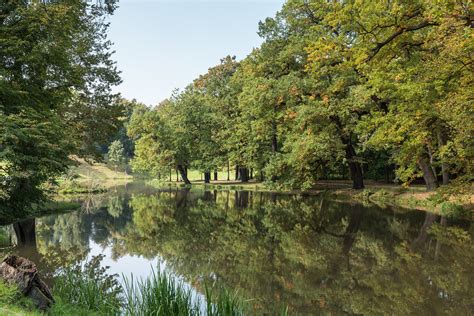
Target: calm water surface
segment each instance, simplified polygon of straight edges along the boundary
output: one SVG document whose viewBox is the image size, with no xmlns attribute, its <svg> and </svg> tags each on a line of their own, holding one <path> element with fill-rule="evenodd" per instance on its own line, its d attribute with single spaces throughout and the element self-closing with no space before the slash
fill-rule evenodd
<svg viewBox="0 0 474 316">
<path fill-rule="evenodd" d="M 382 207 L 333 201 L 324 196 L 305 196 L 237 191 L 205 191 L 201 189 L 154 189 L 131 183 L 104 195 L 81 198 L 82 210 L 65 214 L 42 217 L 6 226 L 0 227 L 0 253 L 12 252 L 29 258 L 37 263 L 44 277 L 49 280 L 57 269 L 68 264 L 81 262 L 99 254 L 105 255 L 102 265 L 109 266 L 112 273 L 145 277 L 158 267 L 166 269 L 185 282 L 198 297 L 203 291 L 204 282 L 216 282 L 249 301 L 257 314 L 275 314 L 285 305 L 293 315 L 336 314 L 472 314 L 474 309 L 474 225 L 470 222 L 454 220 L 418 211 L 405 211 Z"/>
</svg>

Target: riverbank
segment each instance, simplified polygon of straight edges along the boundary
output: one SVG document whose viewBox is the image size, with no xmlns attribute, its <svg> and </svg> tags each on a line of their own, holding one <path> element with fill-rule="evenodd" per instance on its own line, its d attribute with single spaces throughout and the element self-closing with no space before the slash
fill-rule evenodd
<svg viewBox="0 0 474 316">
<path fill-rule="evenodd" d="M 47 311 L 43 312 L 36 309 L 32 301 L 22 295 L 14 286 L 10 286 L 0 280 L 0 314 L 5 315 L 24 315 L 28 316 L 45 315 L 153 315 L 161 316 L 178 315 L 198 316 L 203 315 L 213 316 L 228 315 L 244 315 L 249 308 L 246 303 L 235 294 L 230 292 L 223 288 L 210 287 L 204 284 L 202 289 L 204 300 L 194 297 L 190 288 L 186 287 L 183 281 L 177 280 L 169 273 L 161 271 L 154 272 L 147 278 L 143 280 L 136 280 L 132 275 L 119 283 L 116 275 L 107 274 L 100 264 L 102 257 L 94 257 L 89 262 L 62 270 L 55 278 L 52 291 L 55 302 Z M 285 311 L 282 315 L 286 315 Z"/>
<path fill-rule="evenodd" d="M 365 179 L 365 190 L 352 190 L 352 182 L 348 180 L 327 180 L 319 181 L 312 189 L 303 191 L 295 190 L 287 190 L 269 186 L 264 183 L 253 180 L 246 183 L 238 181 L 226 180 L 228 175 L 222 172 L 218 173 L 218 180 L 205 185 L 202 179 L 202 174 L 194 170 L 190 170 L 188 176 L 191 181 L 191 186 L 212 190 L 237 190 L 280 193 L 287 194 L 305 194 L 309 195 L 325 193 L 335 200 L 346 200 L 364 203 L 372 203 L 382 206 L 388 206 L 405 209 L 414 209 L 432 212 L 437 214 L 446 215 L 460 216 L 472 219 L 474 215 L 474 187 L 470 195 L 464 194 L 448 201 L 443 200 L 436 192 L 427 192 L 424 185 L 412 185 L 408 187 Z M 143 181 L 154 187 L 172 186 L 177 187 L 187 187 L 182 181 L 166 181 L 128 174 L 110 169 L 106 164 L 97 163 L 91 164 L 81 159 L 75 159 L 79 164 L 70 171 L 77 176 L 75 188 L 69 190 L 58 191 L 62 194 L 101 193 L 115 186 L 138 180 Z M 66 187 L 63 182 L 62 187 Z"/>
<path fill-rule="evenodd" d="M 331 199 L 342 201 L 349 201 L 361 203 L 373 203 L 383 207 L 388 206 L 404 209 L 414 209 L 422 211 L 427 211 L 441 215 L 456 216 L 473 219 L 474 213 L 474 194 L 468 194 L 460 195 L 455 199 L 443 200 L 436 191 L 432 192 L 427 192 L 424 185 L 413 185 L 408 187 L 392 184 L 388 184 L 369 180 L 365 182 L 365 190 L 355 190 L 351 188 L 352 183 L 348 180 L 327 180 L 318 182 L 312 189 L 303 191 L 297 190 L 286 190 L 279 188 L 270 187 L 261 182 L 251 181 L 244 183 L 237 181 L 224 181 L 226 180 L 213 181 L 207 184 L 202 181 L 192 181 L 192 185 L 186 185 L 182 182 L 166 182 L 155 180 L 151 180 L 146 183 L 155 187 L 171 186 L 178 187 L 196 187 L 208 190 L 238 190 L 262 192 L 273 192 L 281 194 L 292 194 L 315 195 L 324 193 L 331 197 Z"/>
</svg>

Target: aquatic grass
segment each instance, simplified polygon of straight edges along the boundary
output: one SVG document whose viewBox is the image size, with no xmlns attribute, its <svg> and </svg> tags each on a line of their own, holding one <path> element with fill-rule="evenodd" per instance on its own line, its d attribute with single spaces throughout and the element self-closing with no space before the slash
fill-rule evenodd
<svg viewBox="0 0 474 316">
<path fill-rule="evenodd" d="M 237 292 L 230 293 L 227 289 L 222 287 L 218 288 L 216 294 L 216 285 L 210 287 L 205 283 L 206 310 L 206 316 L 238 316 L 245 315 L 246 307 L 244 302 L 238 297 Z"/>
<path fill-rule="evenodd" d="M 121 296 L 122 289 L 117 280 L 115 275 L 110 275 L 106 274 L 106 268 L 99 266 L 103 256 L 98 256 L 83 265 L 78 265 L 62 269 L 55 279 L 55 285 L 53 289 L 53 295 L 60 302 L 64 304 L 70 304 L 77 308 L 87 310 L 93 313 L 108 315 L 115 315 L 119 314 L 123 304 Z"/>
<path fill-rule="evenodd" d="M 283 305 L 285 306 L 282 306 L 280 310 L 280 314 L 278 315 L 283 316 L 288 316 L 289 314 L 289 309 L 287 305 Z"/>
<path fill-rule="evenodd" d="M 191 290 L 186 288 L 183 282 L 175 279 L 170 273 L 152 270 L 152 275 L 145 279 L 135 280 L 133 275 L 129 278 L 124 277 L 125 311 L 125 315 L 190 316 L 237 316 L 246 315 L 246 305 L 238 296 L 236 292 L 231 292 L 222 287 L 204 285 L 205 291 L 205 302 L 193 297 Z"/>
<path fill-rule="evenodd" d="M 237 294 L 215 284 L 210 287 L 204 282 L 205 301 L 193 295 L 191 287 L 187 287 L 184 282 L 176 278 L 170 273 L 160 270 L 156 272 L 152 269 L 151 275 L 144 279 L 136 280 L 132 274 L 130 278 L 123 277 L 123 285 L 119 285 L 115 274 L 111 275 L 106 273 L 108 267 L 101 267 L 100 263 L 104 256 L 97 256 L 84 264 L 62 269 L 56 276 L 53 291 L 55 302 L 51 308 L 47 311 L 47 315 L 88 315 L 134 315 L 175 316 L 239 316 L 251 314 L 246 303 Z M 22 297 L 16 288 L 0 282 L 0 313 L 5 312 L 14 315 L 40 315 L 27 298 Z M 287 309 L 282 311 L 281 315 L 288 315 Z"/>
<path fill-rule="evenodd" d="M 199 305 L 199 301 L 193 302 L 191 290 L 185 288 L 183 283 L 175 280 L 168 273 L 153 270 L 151 276 L 144 280 L 138 280 L 134 282 L 133 276 L 129 279 L 124 277 L 124 287 L 126 306 L 126 315 L 147 315 L 166 316 L 170 315 L 183 316 L 187 316 L 200 315 Z"/>
</svg>

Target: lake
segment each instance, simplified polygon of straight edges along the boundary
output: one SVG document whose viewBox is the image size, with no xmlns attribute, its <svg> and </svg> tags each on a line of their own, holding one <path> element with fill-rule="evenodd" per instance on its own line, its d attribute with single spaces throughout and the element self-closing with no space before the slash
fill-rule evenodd
<svg viewBox="0 0 474 316">
<path fill-rule="evenodd" d="M 339 314 L 471 314 L 474 309 L 474 226 L 472 222 L 447 218 L 419 211 L 337 201 L 323 194 L 310 196 L 244 191 L 207 191 L 201 186 L 191 189 L 164 188 L 157 189 L 133 183 L 112 190 L 106 194 L 79 198 L 82 209 L 68 213 L 42 217 L 0 227 L 0 254 L 13 253 L 27 257 L 37 263 L 41 274 L 49 283 L 56 269 L 74 263 L 79 263 L 98 255 L 103 255 L 102 265 L 110 267 L 109 272 L 123 276 L 146 277 L 155 269 L 165 269 L 187 284 L 198 297 L 203 294 L 205 284 L 217 283 L 248 301 L 255 313 L 274 315 L 287 305 L 290 315 Z"/>
</svg>

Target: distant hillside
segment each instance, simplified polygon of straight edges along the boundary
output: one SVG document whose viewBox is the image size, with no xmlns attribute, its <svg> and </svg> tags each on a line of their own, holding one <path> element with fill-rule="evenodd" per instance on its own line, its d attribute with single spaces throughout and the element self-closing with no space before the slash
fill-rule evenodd
<svg viewBox="0 0 474 316">
<path fill-rule="evenodd" d="M 79 176 L 79 180 L 84 179 L 82 180 L 103 179 L 103 180 L 110 179 L 133 179 L 133 176 L 120 171 L 115 172 L 112 168 L 109 168 L 106 164 L 102 163 L 95 163 L 91 164 L 80 158 L 75 158 L 73 159 L 79 163 L 79 165 L 72 167 L 71 171 Z"/>
</svg>

